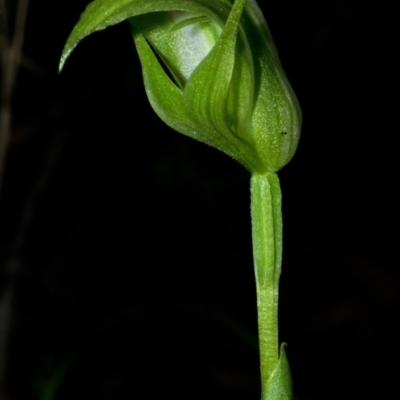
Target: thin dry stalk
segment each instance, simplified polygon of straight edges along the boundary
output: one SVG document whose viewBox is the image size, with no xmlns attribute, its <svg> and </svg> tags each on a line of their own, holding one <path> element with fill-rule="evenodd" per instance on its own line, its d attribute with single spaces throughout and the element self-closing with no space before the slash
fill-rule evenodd
<svg viewBox="0 0 400 400">
<path fill-rule="evenodd" d="M 12 40 L 10 42 L 6 3 L 5 0 L 0 0 L 0 36 L 2 44 L 1 67 L 1 94 L 0 117 L 0 199 L 7 151 L 11 130 L 12 113 L 11 104 L 11 99 L 17 76 L 18 68 L 21 55 L 29 0 L 19 0 L 17 7 L 17 12 Z M 18 257 L 11 256 L 5 267 L 3 275 L 5 278 L 5 284 L 3 284 L 3 292 L 0 298 L 0 399 L 7 400 L 6 379 L 7 352 L 13 316 L 13 306 L 15 294 L 15 277 L 18 272 Z"/>
</svg>

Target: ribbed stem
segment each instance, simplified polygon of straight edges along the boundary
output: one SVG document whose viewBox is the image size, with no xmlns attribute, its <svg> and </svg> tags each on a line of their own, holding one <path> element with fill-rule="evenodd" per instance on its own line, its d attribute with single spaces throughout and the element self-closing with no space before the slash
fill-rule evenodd
<svg viewBox="0 0 400 400">
<path fill-rule="evenodd" d="M 260 354 L 261 368 L 262 390 L 264 392 L 267 382 L 278 362 L 279 358 L 278 323 L 278 298 L 279 278 L 281 270 L 282 252 L 282 229 L 281 194 L 278 176 L 274 173 L 266 173 L 262 175 L 253 175 L 251 179 L 251 206 L 252 228 L 253 251 L 256 281 Z"/>
</svg>

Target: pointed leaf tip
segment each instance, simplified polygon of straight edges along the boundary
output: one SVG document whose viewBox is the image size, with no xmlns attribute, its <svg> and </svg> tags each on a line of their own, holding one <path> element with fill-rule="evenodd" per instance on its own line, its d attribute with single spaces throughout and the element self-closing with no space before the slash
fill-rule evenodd
<svg viewBox="0 0 400 400">
<path fill-rule="evenodd" d="M 69 51 L 64 48 L 64 49 L 60 58 L 60 60 L 58 68 L 58 73 L 60 74 L 62 71 L 64 67 L 65 63 L 69 56 L 72 50 L 72 49 Z"/>
</svg>

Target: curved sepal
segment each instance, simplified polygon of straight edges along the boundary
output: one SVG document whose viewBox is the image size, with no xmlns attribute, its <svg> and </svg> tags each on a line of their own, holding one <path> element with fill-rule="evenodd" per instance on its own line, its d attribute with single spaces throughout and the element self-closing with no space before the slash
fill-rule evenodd
<svg viewBox="0 0 400 400">
<path fill-rule="evenodd" d="M 176 86 L 171 80 L 163 69 L 145 37 L 133 27 L 133 35 L 142 66 L 145 88 L 149 100 L 153 108 L 159 117 L 169 126 L 179 132 L 218 149 L 235 158 L 235 154 L 229 152 L 229 144 L 225 138 L 215 134 L 204 126 L 199 125 L 192 117 L 187 109 L 181 89 Z"/>
<path fill-rule="evenodd" d="M 292 383 L 290 369 L 287 357 L 285 351 L 285 344 L 281 344 L 280 357 L 278 362 L 274 370 L 271 375 L 266 384 L 262 389 L 262 400 L 293 400 Z"/>
<path fill-rule="evenodd" d="M 253 54 L 255 87 L 255 100 L 252 118 L 252 132 L 255 145 L 259 150 L 260 158 L 269 171 L 276 172 L 288 163 L 295 153 L 299 142 L 302 119 L 302 113 L 296 96 L 287 78 L 280 62 L 276 48 L 267 24 L 255 0 L 249 0 L 245 15 L 241 22 L 242 30 L 247 33 L 246 38 Z"/>
<path fill-rule="evenodd" d="M 229 11 L 230 5 L 229 0 L 214 0 L 210 2 L 206 0 L 95 0 L 87 6 L 85 10 L 81 15 L 79 22 L 76 24 L 65 45 L 60 59 L 59 70 L 61 71 L 67 59 L 73 50 L 81 40 L 95 31 L 99 31 L 135 16 L 153 12 L 166 11 L 177 11 L 175 10 L 187 11 L 195 14 L 208 16 L 213 19 L 217 18 L 220 19 Z"/>
</svg>

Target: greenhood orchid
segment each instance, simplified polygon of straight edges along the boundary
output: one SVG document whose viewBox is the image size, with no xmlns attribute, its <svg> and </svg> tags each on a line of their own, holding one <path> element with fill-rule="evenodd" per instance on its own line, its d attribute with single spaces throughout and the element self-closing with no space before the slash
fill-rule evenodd
<svg viewBox="0 0 400 400">
<path fill-rule="evenodd" d="M 251 173 L 251 207 L 255 272 L 256 277 L 262 389 L 262 400 L 292 400 L 290 371 L 284 348 L 279 346 L 277 317 L 278 291 L 282 252 L 281 192 L 276 172 L 289 162 L 295 153 L 300 136 L 301 112 L 297 99 L 285 75 L 265 19 L 255 0 L 94 0 L 85 10 L 66 43 L 60 62 L 60 70 L 76 45 L 85 37 L 94 32 L 128 19 L 142 66 L 145 89 L 153 109 L 166 124 L 181 133 L 219 149 L 238 161 Z"/>
<path fill-rule="evenodd" d="M 251 173 L 275 172 L 289 162 L 296 150 L 300 134 L 301 112 L 295 95 L 284 73 L 264 17 L 255 0 L 238 0 L 234 2 L 227 0 L 96 0 L 89 5 L 67 41 L 61 60 L 60 69 L 79 41 L 91 33 L 124 20 L 129 20 L 142 65 L 146 92 L 152 107 L 165 123 L 177 131 L 222 150 L 245 166 Z"/>
</svg>

